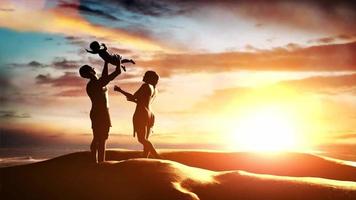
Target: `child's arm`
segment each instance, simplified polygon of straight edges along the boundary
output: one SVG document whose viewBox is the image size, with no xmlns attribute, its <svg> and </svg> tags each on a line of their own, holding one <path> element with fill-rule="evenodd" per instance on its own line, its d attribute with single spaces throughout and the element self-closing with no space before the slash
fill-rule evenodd
<svg viewBox="0 0 356 200">
<path fill-rule="evenodd" d="M 120 92 L 121 93 L 126 96 L 126 97 L 128 101 L 137 102 L 137 101 L 134 96 L 134 95 L 131 94 L 123 90 L 119 87 L 115 85 L 114 87 L 114 91 Z"/>
<path fill-rule="evenodd" d="M 86 49 L 85 49 L 88 53 L 97 54 L 98 52 L 93 51 Z"/>
</svg>

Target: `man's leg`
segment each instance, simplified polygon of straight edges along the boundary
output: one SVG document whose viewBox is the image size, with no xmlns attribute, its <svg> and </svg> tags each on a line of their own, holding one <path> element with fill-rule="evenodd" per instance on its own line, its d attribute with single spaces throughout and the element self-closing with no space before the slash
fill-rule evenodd
<svg viewBox="0 0 356 200">
<path fill-rule="evenodd" d="M 95 138 L 94 137 L 90 146 L 91 154 L 92 161 L 97 162 L 97 157 L 96 153 L 97 155 L 98 146 L 97 142 Z"/>
<path fill-rule="evenodd" d="M 98 143 L 98 160 L 99 164 L 100 162 L 104 162 L 105 160 L 105 153 L 106 143 L 106 139 L 100 139 L 100 141 Z"/>
<path fill-rule="evenodd" d="M 106 128 L 101 128 L 100 131 L 101 131 L 100 134 L 100 139 L 98 139 L 98 162 L 101 163 L 99 162 L 104 162 L 105 160 L 105 154 L 106 144 L 106 140 L 107 140 L 110 128 L 111 127 L 104 127 Z"/>
</svg>

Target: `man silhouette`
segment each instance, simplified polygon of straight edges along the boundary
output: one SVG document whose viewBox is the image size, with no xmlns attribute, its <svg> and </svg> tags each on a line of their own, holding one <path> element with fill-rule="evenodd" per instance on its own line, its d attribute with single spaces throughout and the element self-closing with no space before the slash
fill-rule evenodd
<svg viewBox="0 0 356 200">
<path fill-rule="evenodd" d="M 112 72 L 109 76 L 108 71 L 108 63 L 105 61 L 101 77 L 98 78 L 95 71 L 91 66 L 87 65 L 83 65 L 79 70 L 80 76 L 90 80 L 87 84 L 86 89 L 87 93 L 90 98 L 92 105 L 90 112 L 90 116 L 93 133 L 93 139 L 90 148 L 92 155 L 93 160 L 97 163 L 105 161 L 105 151 L 106 141 L 108 138 L 109 131 L 111 124 L 109 112 L 108 97 L 108 91 L 106 85 L 121 73 L 120 66 L 121 64 L 117 66 L 114 72 Z"/>
</svg>

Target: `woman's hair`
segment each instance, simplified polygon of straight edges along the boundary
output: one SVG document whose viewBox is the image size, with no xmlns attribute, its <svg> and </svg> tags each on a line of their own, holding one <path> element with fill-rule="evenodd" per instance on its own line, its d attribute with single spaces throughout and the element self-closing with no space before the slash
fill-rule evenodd
<svg viewBox="0 0 356 200">
<path fill-rule="evenodd" d="M 84 78 L 90 78 L 90 71 L 93 69 L 88 65 L 83 65 L 79 70 L 80 76 Z"/>
<path fill-rule="evenodd" d="M 93 41 L 92 43 L 91 41 L 90 47 L 92 50 L 97 51 L 100 49 L 100 45 L 97 41 Z"/>
<path fill-rule="evenodd" d="M 145 75 L 144 76 L 143 81 L 154 86 L 156 86 L 158 82 L 159 78 L 159 76 L 156 72 L 152 71 L 146 71 Z"/>
</svg>

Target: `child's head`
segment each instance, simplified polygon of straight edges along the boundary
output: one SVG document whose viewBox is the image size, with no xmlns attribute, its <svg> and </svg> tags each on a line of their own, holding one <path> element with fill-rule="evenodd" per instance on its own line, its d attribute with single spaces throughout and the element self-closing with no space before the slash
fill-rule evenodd
<svg viewBox="0 0 356 200">
<path fill-rule="evenodd" d="M 93 41 L 92 43 L 91 41 L 90 47 L 93 51 L 97 51 L 100 50 L 100 45 L 97 41 Z"/>
<path fill-rule="evenodd" d="M 80 76 L 84 78 L 91 79 L 93 76 L 94 78 L 96 73 L 95 71 L 91 66 L 87 65 L 83 65 L 79 70 Z"/>
<path fill-rule="evenodd" d="M 145 76 L 144 74 L 143 80 L 144 82 L 152 85 L 155 86 L 157 85 L 159 79 L 159 75 L 156 72 L 152 71 L 146 71 Z"/>
</svg>

